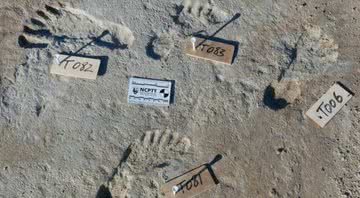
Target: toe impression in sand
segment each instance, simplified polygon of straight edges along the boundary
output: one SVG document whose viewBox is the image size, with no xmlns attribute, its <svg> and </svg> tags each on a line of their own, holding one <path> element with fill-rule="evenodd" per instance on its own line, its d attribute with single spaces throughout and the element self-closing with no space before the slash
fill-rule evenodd
<svg viewBox="0 0 360 198">
<path fill-rule="evenodd" d="M 217 185 L 219 181 L 215 175 L 215 172 L 212 166 L 214 164 L 222 158 L 222 156 L 218 154 L 212 162 L 200 166 L 187 172 L 180 176 L 176 177 L 172 179 L 166 183 L 161 187 L 161 193 L 165 198 L 169 198 L 173 197 L 178 198 L 184 198 L 193 197 L 202 193 Z"/>
<path fill-rule="evenodd" d="M 316 124 L 322 128 L 336 115 L 338 111 L 340 111 L 345 104 L 351 99 L 354 94 L 343 86 L 343 85 L 339 83 L 335 83 L 313 106 L 306 112 L 306 116 L 313 120 Z"/>
</svg>

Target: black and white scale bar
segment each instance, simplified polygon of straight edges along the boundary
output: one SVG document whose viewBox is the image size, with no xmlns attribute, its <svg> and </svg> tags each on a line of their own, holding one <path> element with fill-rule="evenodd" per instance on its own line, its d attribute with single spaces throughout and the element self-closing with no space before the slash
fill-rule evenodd
<svg viewBox="0 0 360 198">
<path fill-rule="evenodd" d="M 169 102 L 169 100 L 157 99 L 152 98 L 138 97 L 134 96 L 130 96 L 128 97 L 136 99 L 149 100 L 156 101 Z"/>
<path fill-rule="evenodd" d="M 160 88 L 170 88 L 167 86 L 162 86 L 155 84 L 151 84 L 139 83 L 133 82 L 133 85 L 144 86 L 152 86 Z"/>
</svg>

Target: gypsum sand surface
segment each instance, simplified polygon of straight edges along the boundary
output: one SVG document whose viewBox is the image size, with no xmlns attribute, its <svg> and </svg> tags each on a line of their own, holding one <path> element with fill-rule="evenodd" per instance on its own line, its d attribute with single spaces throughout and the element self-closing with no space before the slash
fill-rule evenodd
<svg viewBox="0 0 360 198">
<path fill-rule="evenodd" d="M 222 154 L 220 184 L 197 197 L 360 197 L 359 150 L 360 102 L 355 95 L 359 92 L 359 67 L 358 48 L 359 10 L 357 1 L 247 1 L 232 0 L 216 1 L 176 1 L 124 0 L 120 1 L 76 0 L 57 10 L 56 1 L 30 0 L 2 0 L 0 4 L 1 57 L 0 62 L 1 101 L 0 106 L 0 197 L 156 197 L 160 186 L 168 179 L 210 160 L 217 154 Z M 50 75 L 48 68 L 55 54 L 62 52 L 74 52 L 107 30 L 111 33 L 102 39 L 108 43 L 96 43 L 83 49 L 81 55 L 108 56 L 109 60 L 105 74 L 92 81 Z M 180 47 L 195 31 L 206 35 L 214 32 L 237 12 L 242 16 L 216 35 L 220 38 L 239 42 L 239 51 L 234 63 L 230 66 L 192 58 L 185 55 Z M 176 80 L 176 103 L 168 108 L 126 104 L 127 80 L 131 76 Z M 303 114 L 336 81 L 340 81 L 355 93 L 354 97 L 323 130 L 318 128 Z M 155 134 L 164 134 L 172 140 L 169 144 L 155 144 Z M 130 147 L 134 148 L 131 153 L 124 152 Z"/>
</svg>

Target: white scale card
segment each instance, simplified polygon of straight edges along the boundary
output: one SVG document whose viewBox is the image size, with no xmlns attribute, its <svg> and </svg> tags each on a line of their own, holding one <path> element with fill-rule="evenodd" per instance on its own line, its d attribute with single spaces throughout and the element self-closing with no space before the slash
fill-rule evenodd
<svg viewBox="0 0 360 198">
<path fill-rule="evenodd" d="M 162 106 L 169 106 L 172 101 L 173 96 L 172 95 L 172 91 L 173 81 L 163 80 L 148 79 L 144 78 L 132 77 L 129 79 L 128 96 L 128 103 L 137 104 L 153 105 Z"/>
</svg>

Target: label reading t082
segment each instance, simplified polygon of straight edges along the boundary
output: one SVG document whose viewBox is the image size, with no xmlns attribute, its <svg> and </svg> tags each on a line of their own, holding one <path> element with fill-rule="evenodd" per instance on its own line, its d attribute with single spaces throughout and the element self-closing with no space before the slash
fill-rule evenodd
<svg viewBox="0 0 360 198">
<path fill-rule="evenodd" d="M 172 95 L 172 89 L 173 83 L 172 81 L 164 80 L 149 79 L 145 78 L 131 77 L 129 80 L 128 98 L 128 102 L 134 104 L 156 105 L 159 106 L 169 106 L 172 101 L 173 96 Z"/>
<path fill-rule="evenodd" d="M 92 58 L 78 56 L 57 54 L 54 59 L 52 64 L 50 68 L 50 73 L 60 75 L 71 77 L 89 79 L 96 79 L 101 62 L 101 60 Z"/>
</svg>

